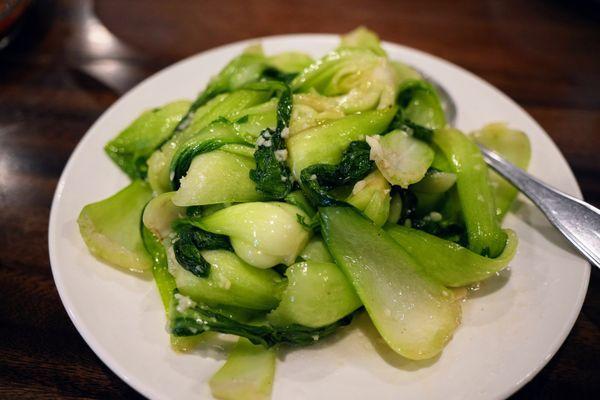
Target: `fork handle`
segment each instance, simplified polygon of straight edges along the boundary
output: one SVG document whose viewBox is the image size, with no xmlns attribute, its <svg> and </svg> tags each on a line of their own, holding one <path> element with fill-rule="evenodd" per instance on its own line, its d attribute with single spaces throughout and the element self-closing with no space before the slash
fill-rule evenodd
<svg viewBox="0 0 600 400">
<path fill-rule="evenodd" d="M 550 222 L 594 265 L 600 268 L 600 210 L 585 202 L 564 193 L 540 181 L 509 162 L 494 152 L 480 145 L 485 161 L 489 165 L 530 199 L 545 215 Z"/>
</svg>

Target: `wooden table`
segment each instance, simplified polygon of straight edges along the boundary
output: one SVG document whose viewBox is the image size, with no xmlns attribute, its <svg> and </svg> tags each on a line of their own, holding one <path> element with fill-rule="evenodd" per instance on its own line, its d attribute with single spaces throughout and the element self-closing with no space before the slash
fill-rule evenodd
<svg viewBox="0 0 600 400">
<path fill-rule="evenodd" d="M 232 41 L 266 35 L 301 32 L 345 32 L 363 24 L 377 31 L 384 39 L 411 46 L 450 60 L 491 82 L 523 106 L 550 134 L 574 169 L 586 199 L 600 206 L 600 13 L 593 1 L 401 1 L 307 0 L 293 3 L 279 0 L 234 2 L 226 0 L 194 1 L 175 0 L 127 1 L 60 1 L 39 0 L 19 36 L 0 56 L 0 398 L 135 398 L 140 397 L 97 359 L 72 325 L 60 301 L 51 274 L 47 251 L 47 224 L 52 195 L 61 172 L 74 147 L 95 119 L 119 97 L 115 92 L 89 74 L 89 69 L 119 66 L 112 82 L 119 91 L 183 57 Z M 594 269 L 587 298 L 574 328 L 557 355 L 515 398 L 590 398 L 600 392 L 599 277 Z"/>
</svg>

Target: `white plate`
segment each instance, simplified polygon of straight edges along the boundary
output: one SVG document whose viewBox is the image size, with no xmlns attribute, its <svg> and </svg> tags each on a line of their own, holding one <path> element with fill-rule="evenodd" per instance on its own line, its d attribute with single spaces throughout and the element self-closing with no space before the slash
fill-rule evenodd
<svg viewBox="0 0 600 400">
<path fill-rule="evenodd" d="M 426 399 L 505 398 L 529 380 L 548 362 L 567 336 L 580 310 L 588 284 L 590 268 L 555 231 L 528 201 L 520 199 L 515 211 L 507 217 L 505 225 L 517 231 L 520 239 L 519 250 L 509 271 L 486 282 L 464 306 L 463 323 L 440 357 L 433 361 L 417 363 L 405 360 L 386 351 L 366 323 L 312 347 L 286 353 L 278 362 L 273 394 L 274 399 Z M 102 264 L 89 254 L 78 232 L 76 220 L 83 205 L 109 196 L 129 182 L 103 152 L 103 145 L 144 110 L 180 98 L 192 98 L 222 66 L 256 39 L 223 46 L 186 59 L 158 73 L 131 90 L 104 113 L 86 134 L 73 153 L 60 179 L 53 202 L 49 230 L 49 246 L 53 275 L 65 308 L 76 327 L 93 350 L 122 379 L 145 396 L 156 399 L 211 398 L 206 382 L 223 362 L 224 354 L 204 346 L 192 354 L 175 354 L 169 347 L 162 306 L 153 283 Z M 465 70 L 433 56 L 402 46 L 384 43 L 390 57 L 413 65 L 441 82 L 458 104 L 458 128 L 468 131 L 493 121 L 505 121 L 527 133 L 531 139 L 533 151 L 530 171 L 539 178 L 574 196 L 581 196 L 576 180 L 560 152 L 542 128 L 522 109 L 498 90 Z M 332 35 L 290 35 L 261 39 L 268 54 L 289 49 L 303 51 L 318 57 L 337 45 L 339 37 Z"/>
</svg>

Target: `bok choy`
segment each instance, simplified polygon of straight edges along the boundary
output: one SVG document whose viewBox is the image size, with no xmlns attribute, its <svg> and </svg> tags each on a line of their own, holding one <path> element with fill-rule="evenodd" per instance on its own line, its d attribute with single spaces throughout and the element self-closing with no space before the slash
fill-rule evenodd
<svg viewBox="0 0 600 400">
<path fill-rule="evenodd" d="M 293 51 L 267 55 L 259 45 L 253 45 L 226 65 L 194 99 L 168 103 L 143 112 L 104 147 L 107 154 L 133 182 L 112 196 L 84 206 L 77 221 L 83 241 L 94 256 L 109 264 L 140 273 L 151 272 L 163 305 L 172 347 L 182 352 L 222 334 L 235 335 L 237 342 L 227 361 L 208 382 L 214 396 L 221 399 L 268 399 L 272 390 L 277 353 L 281 347 L 310 345 L 347 327 L 357 313 L 365 313 L 393 352 L 410 359 L 429 359 L 441 353 L 459 327 L 462 311 L 455 289 L 478 283 L 507 268 L 517 251 L 517 233 L 500 226 L 518 191 L 488 169 L 475 142 L 498 151 L 524 169 L 532 153 L 526 134 L 502 124 L 490 124 L 468 136 L 448 124 L 436 88 L 407 64 L 391 59 L 376 34 L 362 27 L 343 36 L 338 47 L 318 59 Z"/>
</svg>

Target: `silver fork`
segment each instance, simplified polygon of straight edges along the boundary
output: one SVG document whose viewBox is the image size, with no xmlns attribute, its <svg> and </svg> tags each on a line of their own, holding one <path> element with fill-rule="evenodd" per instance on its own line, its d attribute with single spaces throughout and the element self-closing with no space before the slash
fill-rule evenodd
<svg viewBox="0 0 600 400">
<path fill-rule="evenodd" d="M 479 144 L 486 163 L 506 179 L 533 202 L 547 218 L 576 248 L 584 256 L 594 265 L 600 268 L 600 210 L 585 202 L 560 191 L 544 183 L 512 164 L 496 153 Z M 419 71 L 427 81 L 431 83 L 439 93 L 448 122 L 452 124 L 456 121 L 457 109 L 456 104 L 445 89 L 431 77 Z"/>
<path fill-rule="evenodd" d="M 600 267 L 600 210 L 585 202 L 562 192 L 542 182 L 509 162 L 496 153 L 479 144 L 485 160 L 489 165 L 532 201 L 555 227 L 595 266 Z"/>
</svg>

